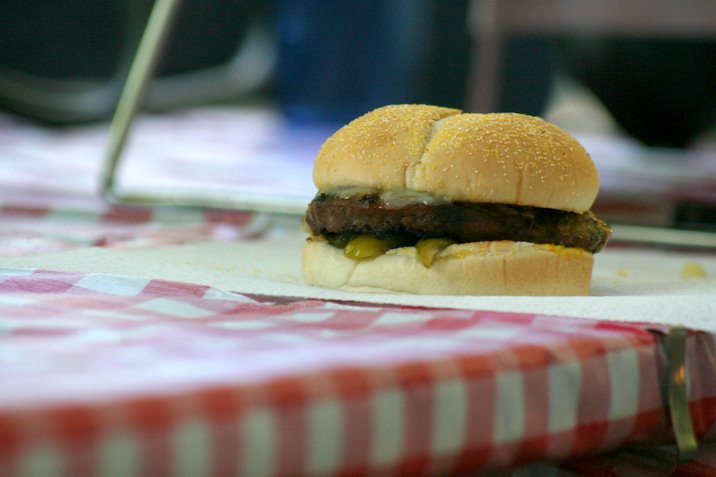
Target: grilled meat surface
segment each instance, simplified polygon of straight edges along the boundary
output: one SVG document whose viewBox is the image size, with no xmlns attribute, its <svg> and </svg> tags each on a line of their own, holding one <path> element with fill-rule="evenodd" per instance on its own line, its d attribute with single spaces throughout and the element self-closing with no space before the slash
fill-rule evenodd
<svg viewBox="0 0 716 477">
<path fill-rule="evenodd" d="M 415 240 L 434 237 L 450 238 L 462 243 L 485 241 L 507 240 L 577 247 L 595 254 L 603 249 L 611 233 L 610 227 L 590 212 L 576 213 L 544 208 L 503 204 L 457 202 L 431 205 L 420 203 L 395 206 L 386 203 L 376 194 L 360 194 L 346 198 L 326 193 L 319 192 L 310 204 L 305 219 L 314 235 L 323 235 L 329 238 L 369 232 L 380 238 L 400 236 Z"/>
</svg>

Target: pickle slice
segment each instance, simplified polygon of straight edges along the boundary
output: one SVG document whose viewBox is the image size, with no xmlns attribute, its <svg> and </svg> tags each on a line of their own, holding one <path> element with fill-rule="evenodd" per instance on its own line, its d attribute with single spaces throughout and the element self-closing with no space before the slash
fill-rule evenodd
<svg viewBox="0 0 716 477">
<path fill-rule="evenodd" d="M 352 239 L 356 237 L 356 233 L 341 233 L 339 234 L 326 234 L 325 236 L 328 241 L 332 246 L 343 249 Z"/>
<path fill-rule="evenodd" d="M 399 238 L 380 239 L 370 234 L 362 234 L 350 240 L 345 246 L 344 251 L 345 256 L 353 259 L 360 260 L 375 257 L 383 254 L 390 249 L 400 246 L 402 242 Z"/>
<path fill-rule="evenodd" d="M 451 245 L 456 243 L 456 241 L 448 238 L 430 238 L 418 241 L 416 245 L 417 255 L 418 259 L 425 267 L 430 268 L 434 262 L 437 255 L 446 248 Z"/>
</svg>

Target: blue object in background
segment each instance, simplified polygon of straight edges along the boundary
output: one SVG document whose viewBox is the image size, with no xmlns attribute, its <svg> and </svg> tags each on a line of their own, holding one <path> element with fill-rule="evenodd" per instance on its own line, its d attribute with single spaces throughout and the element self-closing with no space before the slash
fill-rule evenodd
<svg viewBox="0 0 716 477">
<path fill-rule="evenodd" d="M 432 37 L 431 24 L 431 2 L 427 0 L 283 0 L 278 3 L 278 31 L 279 49 L 278 98 L 280 107 L 289 119 L 302 122 L 323 122 L 344 123 L 374 108 L 391 103 L 413 102 L 421 89 L 427 61 L 424 51 L 428 48 Z"/>
</svg>

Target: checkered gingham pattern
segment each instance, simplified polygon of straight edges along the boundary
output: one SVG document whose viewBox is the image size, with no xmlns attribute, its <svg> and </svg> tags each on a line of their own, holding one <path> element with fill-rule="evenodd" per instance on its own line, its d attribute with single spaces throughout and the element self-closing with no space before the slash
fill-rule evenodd
<svg viewBox="0 0 716 477">
<path fill-rule="evenodd" d="M 204 240 L 230 240 L 254 237 L 266 230 L 270 220 L 266 215 L 237 211 L 226 211 L 114 206 L 105 203 L 97 195 L 102 159 L 107 140 L 108 127 L 103 124 L 73 128 L 50 129 L 7 115 L 0 115 L 0 256 L 53 252 L 90 246 L 134 248 L 162 246 Z M 255 193 L 272 194 L 287 191 L 297 195 L 296 182 L 305 190 L 313 191 L 310 172 L 313 156 L 328 132 L 315 132 L 305 137 L 284 130 L 277 115 L 256 110 L 240 112 L 224 108 L 213 108 L 157 117 L 139 117 L 117 178 L 119 184 L 134 187 L 161 187 L 202 191 L 209 189 L 232 190 L 243 188 Z M 252 167 L 258 160 L 269 161 L 271 173 L 265 175 L 265 169 Z M 182 142 L 177 140 L 177 131 L 191 132 L 183 135 Z M 304 203 L 311 200 L 309 192 Z"/>
<path fill-rule="evenodd" d="M 90 247 L 121 248 L 139 248 L 167 246 L 205 240 L 233 240 L 254 238 L 263 233 L 272 222 L 272 218 L 266 215 L 240 211 L 144 208 L 111 205 L 97 200 L 85 200 L 80 197 L 67 196 L 55 197 L 49 202 L 35 199 L 33 202 L 4 197 L 5 187 L 0 193 L 0 256 L 15 256 L 36 253 L 45 253 Z"/>
<path fill-rule="evenodd" d="M 247 296 L 195 285 L 94 274 L 61 273 L 27 269 L 4 269 L 0 271 L 0 476 L 363 476 L 467 475 L 491 469 L 507 469 L 503 475 L 670 475 L 675 468 L 683 475 L 716 475 L 713 455 L 676 468 L 673 447 L 656 447 L 646 456 L 623 450 L 593 459 L 591 455 L 642 442 L 669 442 L 671 433 L 660 390 L 664 367 L 658 334 L 639 326 L 536 315 L 475 311 L 361 306 L 353 304 Z M 695 428 L 701 440 L 716 435 L 716 370 L 714 337 L 694 331 L 688 338 L 690 397 Z M 646 458 L 659 464 L 634 467 Z"/>
</svg>

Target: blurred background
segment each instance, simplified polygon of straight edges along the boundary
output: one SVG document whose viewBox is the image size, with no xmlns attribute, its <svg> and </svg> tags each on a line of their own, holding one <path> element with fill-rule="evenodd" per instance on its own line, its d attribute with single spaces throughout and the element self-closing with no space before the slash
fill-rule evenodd
<svg viewBox="0 0 716 477">
<path fill-rule="evenodd" d="M 710 1 L 598 1 L 385 0 L 184 0 L 148 108 L 162 110 L 210 102 L 262 101 L 276 105 L 291 119 L 341 123 L 386 103 L 418 102 L 458 107 L 470 110 L 513 111 L 539 115 L 555 114 L 561 122 L 571 107 L 564 101 L 571 100 L 579 111 L 572 128 L 603 128 L 629 135 L 648 145 L 687 147 L 710 132 L 716 120 L 716 6 Z M 0 107 L 42 121 L 66 123 L 107 119 L 113 110 L 121 84 L 152 5 L 150 0 L 52 2 L 44 0 L 5 0 L 0 6 Z"/>
<path fill-rule="evenodd" d="M 574 133 L 615 137 L 659 152 L 660 164 L 684 182 L 685 154 L 711 149 L 716 135 L 716 2 L 701 0 L 269 0 L 184 0 L 145 108 L 158 113 L 205 105 L 266 107 L 277 111 L 291 124 L 322 124 L 334 128 L 376 107 L 391 103 L 425 103 L 456 107 L 475 112 L 511 111 L 543 116 Z M 149 0 L 95 0 L 91 1 L 5 0 L 0 3 L 0 110 L 51 126 L 100 122 L 110 118 L 153 2 Z M 716 212 L 712 205 L 716 178 L 711 177 L 699 200 L 698 210 L 685 213 L 700 228 L 716 222 Z M 689 176 L 704 178 L 700 158 Z"/>
</svg>

